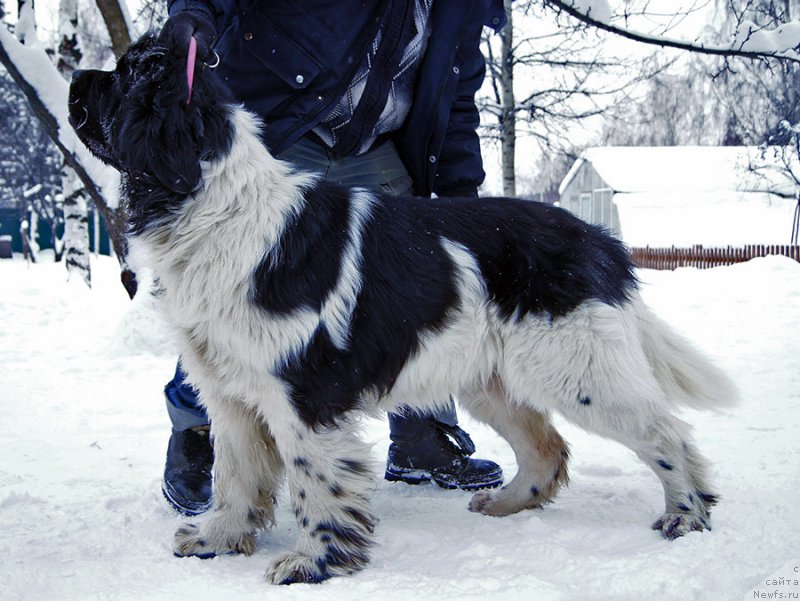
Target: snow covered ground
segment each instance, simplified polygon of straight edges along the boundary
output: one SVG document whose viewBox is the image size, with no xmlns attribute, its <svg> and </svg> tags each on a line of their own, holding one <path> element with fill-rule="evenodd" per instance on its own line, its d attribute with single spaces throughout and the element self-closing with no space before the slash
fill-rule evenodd
<svg viewBox="0 0 800 601">
<path fill-rule="evenodd" d="M 174 368 L 175 355 L 146 294 L 128 302 L 111 258 L 94 261 L 94 290 L 66 281 L 61 266 L 50 263 L 29 266 L 20 260 L 0 261 L 0 599 L 5 600 L 294 600 L 476 599 L 565 600 L 731 600 L 760 598 L 753 593 L 784 592 L 784 599 L 798 598 L 798 585 L 769 583 L 769 574 L 797 578 L 800 540 L 800 264 L 772 256 L 727 268 L 640 273 L 646 298 L 659 313 L 713 355 L 735 377 L 744 398 L 739 407 L 721 414 L 686 412 L 684 417 L 696 426 L 699 445 L 713 462 L 715 479 L 723 499 L 713 515 L 714 530 L 667 543 L 648 526 L 662 511 L 662 494 L 657 478 L 626 449 L 559 422 L 561 431 L 572 444 L 571 484 L 548 508 L 496 519 L 467 512 L 468 493 L 427 486 L 412 487 L 376 480 L 375 508 L 380 520 L 371 567 L 352 577 L 335 579 L 320 585 L 268 586 L 261 577 L 269 561 L 291 546 L 297 530 L 285 498 L 279 507 L 277 528 L 261 537 L 253 557 L 228 556 L 205 560 L 172 556 L 171 535 L 181 520 L 163 502 L 159 485 L 169 427 L 161 390 Z M 515 471 L 512 452 L 490 430 L 461 416 L 483 456 L 498 459 L 509 476 Z M 384 459 L 388 429 L 385 421 L 368 420 L 364 427 L 377 463 Z"/>
</svg>

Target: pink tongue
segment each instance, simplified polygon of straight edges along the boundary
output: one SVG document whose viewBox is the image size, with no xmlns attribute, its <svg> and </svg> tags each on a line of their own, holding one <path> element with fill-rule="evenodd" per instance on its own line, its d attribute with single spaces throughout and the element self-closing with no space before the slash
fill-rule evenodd
<svg viewBox="0 0 800 601">
<path fill-rule="evenodd" d="M 186 102 L 187 105 L 191 102 L 195 65 L 196 61 L 197 45 L 195 38 L 192 36 L 190 39 L 188 52 L 186 73 L 189 93 Z"/>
</svg>

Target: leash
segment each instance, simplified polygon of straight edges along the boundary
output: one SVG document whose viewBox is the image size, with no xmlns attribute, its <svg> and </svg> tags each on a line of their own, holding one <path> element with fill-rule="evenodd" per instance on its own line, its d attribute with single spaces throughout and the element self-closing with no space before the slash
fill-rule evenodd
<svg viewBox="0 0 800 601">
<path fill-rule="evenodd" d="M 186 72 L 188 88 L 188 96 L 186 102 L 187 106 L 191 102 L 195 68 L 197 51 L 197 43 L 195 38 L 191 35 L 190 39 L 187 60 Z"/>
</svg>

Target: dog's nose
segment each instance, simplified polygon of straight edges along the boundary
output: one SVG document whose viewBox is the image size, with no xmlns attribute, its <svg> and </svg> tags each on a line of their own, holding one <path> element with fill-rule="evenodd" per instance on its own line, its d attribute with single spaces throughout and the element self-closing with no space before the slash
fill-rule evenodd
<svg viewBox="0 0 800 601">
<path fill-rule="evenodd" d="M 85 95 L 95 80 L 94 75 L 98 71 L 77 69 L 72 74 L 69 89 L 69 98 L 71 103 L 77 98 Z"/>
</svg>

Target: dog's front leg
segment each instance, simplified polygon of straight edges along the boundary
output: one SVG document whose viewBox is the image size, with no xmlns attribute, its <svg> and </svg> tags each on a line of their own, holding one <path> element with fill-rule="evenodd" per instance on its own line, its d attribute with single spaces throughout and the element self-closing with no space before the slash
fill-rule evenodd
<svg viewBox="0 0 800 601">
<path fill-rule="evenodd" d="M 274 499 L 282 477 L 282 462 L 268 427 L 257 414 L 240 403 L 229 401 L 216 406 L 209 406 L 215 459 L 214 463 L 213 502 L 210 512 L 176 530 L 174 549 L 176 555 L 206 557 L 229 553 L 251 554 L 255 549 L 255 534 L 274 522 Z"/>
<path fill-rule="evenodd" d="M 369 446 L 359 439 L 351 422 L 343 417 L 337 426 L 311 426 L 301 421 L 290 407 L 286 412 L 290 426 L 274 432 L 277 443 L 285 460 L 292 507 L 300 527 L 300 533 L 295 550 L 278 558 L 267 570 L 266 579 L 273 584 L 290 584 L 298 582 L 318 582 L 337 575 L 349 574 L 362 568 L 367 564 L 375 521 L 370 510 L 368 498 L 374 488 L 372 469 L 368 461 Z"/>
</svg>

